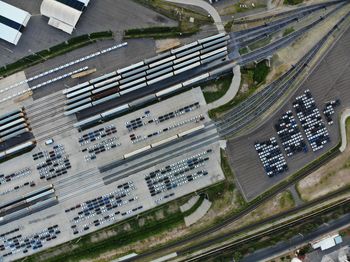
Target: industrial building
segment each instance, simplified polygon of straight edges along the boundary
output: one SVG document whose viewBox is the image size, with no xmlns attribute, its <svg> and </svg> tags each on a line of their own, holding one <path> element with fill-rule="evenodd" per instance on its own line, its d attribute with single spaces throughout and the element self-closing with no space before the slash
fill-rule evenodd
<svg viewBox="0 0 350 262">
<path fill-rule="evenodd" d="M 12 44 L 16 45 L 21 37 L 23 30 L 26 26 L 31 16 L 28 12 L 25 11 L 1 1 L 0 2 L 0 38 Z"/>
<path fill-rule="evenodd" d="M 90 0 L 43 0 L 40 9 L 41 15 L 45 16 L 49 18 L 48 24 L 70 34 L 72 33 L 82 13 L 87 6 Z"/>
</svg>

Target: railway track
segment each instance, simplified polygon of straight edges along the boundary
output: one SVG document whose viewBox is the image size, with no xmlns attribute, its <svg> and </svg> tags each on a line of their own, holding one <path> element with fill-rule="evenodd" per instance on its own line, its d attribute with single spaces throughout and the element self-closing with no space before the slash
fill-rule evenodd
<svg viewBox="0 0 350 262">
<path fill-rule="evenodd" d="M 260 239 L 263 237 L 282 232 L 289 229 L 294 226 L 304 223 L 308 220 L 329 212 L 341 207 L 346 206 L 350 203 L 350 197 L 342 200 L 337 203 L 315 212 L 304 216 L 301 216 L 295 220 L 282 224 L 261 232 L 255 235 L 226 244 L 219 248 L 213 249 L 201 254 L 181 261 L 198 261 L 222 254 L 222 252 L 226 251 L 252 241 Z M 316 200 L 308 203 L 298 208 L 295 208 L 277 215 L 272 216 L 271 218 L 265 219 L 257 223 L 243 227 L 243 228 L 229 232 L 221 236 L 206 242 L 190 248 L 181 250 L 182 251 L 177 252 L 180 256 L 202 249 L 219 242 L 224 241 L 231 237 L 248 231 L 258 227 L 270 224 L 271 222 L 279 220 L 311 207 L 315 206 L 320 203 L 327 201 L 342 194 L 349 192 L 349 188 L 346 188 Z"/>
<path fill-rule="evenodd" d="M 335 31 L 339 27 L 333 27 L 320 41 L 293 67 L 278 79 L 262 90 L 258 92 L 235 107 L 225 115 L 224 114 L 223 119 L 218 121 L 217 125 L 219 132 L 222 136 L 235 135 L 249 124 L 252 120 L 266 112 L 276 101 L 280 99 L 282 95 L 289 91 L 293 81 L 302 74 L 304 70 L 311 60 L 316 56 L 318 52 L 324 45 L 329 38 Z M 350 16 L 349 12 L 347 16 L 340 20 L 337 25 L 339 26 L 346 18 Z"/>
</svg>

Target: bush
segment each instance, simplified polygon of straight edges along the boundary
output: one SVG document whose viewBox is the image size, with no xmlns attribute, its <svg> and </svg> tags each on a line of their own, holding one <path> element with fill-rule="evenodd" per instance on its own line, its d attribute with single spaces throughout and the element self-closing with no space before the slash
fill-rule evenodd
<svg viewBox="0 0 350 262">
<path fill-rule="evenodd" d="M 284 4 L 291 5 L 295 5 L 299 4 L 303 2 L 303 0 L 284 0 Z"/>
<path fill-rule="evenodd" d="M 254 69 L 253 80 L 258 83 L 258 84 L 264 82 L 269 72 L 269 68 L 266 64 L 265 61 L 261 61 L 263 62 L 258 63 Z"/>
</svg>

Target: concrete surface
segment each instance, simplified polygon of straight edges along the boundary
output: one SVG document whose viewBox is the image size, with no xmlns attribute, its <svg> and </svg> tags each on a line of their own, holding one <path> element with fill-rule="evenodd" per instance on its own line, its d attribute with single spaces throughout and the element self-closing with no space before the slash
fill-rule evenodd
<svg viewBox="0 0 350 262">
<path fill-rule="evenodd" d="M 196 196 L 191 197 L 186 203 L 180 206 L 180 209 L 182 213 L 186 211 L 191 209 L 196 203 L 199 199 L 200 198 L 199 195 L 194 195 Z"/>
<path fill-rule="evenodd" d="M 202 203 L 193 213 L 188 216 L 184 218 L 186 226 L 188 227 L 193 224 L 200 220 L 203 216 L 204 217 L 210 208 L 212 203 L 208 200 L 205 198 Z"/>
<path fill-rule="evenodd" d="M 233 67 L 233 75 L 231 83 L 229 88 L 223 97 L 209 104 L 208 105 L 208 110 L 216 108 L 221 106 L 231 101 L 237 94 L 238 93 L 241 81 L 241 76 L 240 67 L 239 65 L 235 65 L 237 66 Z"/>
<path fill-rule="evenodd" d="M 347 143 L 346 125 L 346 121 L 349 116 L 350 118 L 350 109 L 348 108 L 342 112 L 340 122 L 341 140 L 341 145 L 339 149 L 342 153 L 346 149 Z"/>
</svg>

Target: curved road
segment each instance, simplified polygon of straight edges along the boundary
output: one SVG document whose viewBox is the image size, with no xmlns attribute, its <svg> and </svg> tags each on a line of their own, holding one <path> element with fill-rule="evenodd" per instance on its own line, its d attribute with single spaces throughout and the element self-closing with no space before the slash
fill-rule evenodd
<svg viewBox="0 0 350 262">
<path fill-rule="evenodd" d="M 342 153 L 346 149 L 347 143 L 346 126 L 346 121 L 350 116 L 350 108 L 346 109 L 342 112 L 340 123 L 341 135 L 341 145 L 339 149 Z"/>
<path fill-rule="evenodd" d="M 213 6 L 206 2 L 202 0 L 165 0 L 165 1 L 174 3 L 181 4 L 196 6 L 201 8 L 207 11 L 213 19 L 216 26 L 220 34 L 221 33 L 225 32 L 225 30 L 220 16 L 216 9 Z"/>
</svg>

